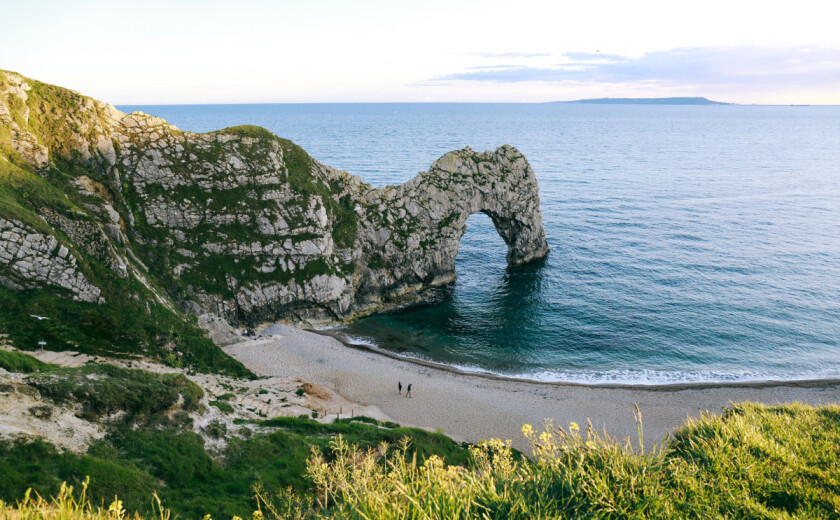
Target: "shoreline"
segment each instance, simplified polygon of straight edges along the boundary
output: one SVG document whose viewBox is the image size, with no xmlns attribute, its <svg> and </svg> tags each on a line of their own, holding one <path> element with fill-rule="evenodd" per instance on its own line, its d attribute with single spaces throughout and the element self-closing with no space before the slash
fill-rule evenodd
<svg viewBox="0 0 840 520">
<path fill-rule="evenodd" d="M 768 388 L 780 386 L 790 386 L 804 388 L 830 387 L 840 385 L 840 378 L 826 378 L 779 380 L 723 381 L 704 381 L 677 383 L 653 383 L 649 384 L 633 383 L 587 383 L 571 381 L 543 381 L 521 377 L 508 376 L 479 370 L 473 371 L 464 370 L 452 365 L 431 361 L 409 356 L 403 356 L 387 350 L 349 341 L 346 335 L 333 329 L 323 329 L 303 328 L 302 330 L 337 340 L 346 347 L 379 355 L 395 360 L 427 367 L 460 375 L 484 378 L 494 380 L 541 385 L 582 387 L 587 388 L 598 388 L 659 391 L 666 391 L 717 388 Z"/>
<path fill-rule="evenodd" d="M 770 404 L 801 402 L 815 405 L 840 402 L 840 382 L 822 382 L 816 386 L 804 386 L 791 383 L 731 386 L 716 385 L 702 388 L 613 387 L 534 383 L 458 373 L 386 356 L 367 349 L 349 348 L 333 337 L 283 325 L 273 325 L 263 331 L 263 337 L 227 346 L 223 349 L 259 376 L 296 378 L 321 385 L 343 398 L 344 408 L 325 406 L 321 411 L 329 416 L 348 416 L 364 409 L 365 414 L 380 420 L 391 420 L 402 425 L 440 431 L 457 441 L 476 442 L 493 438 L 511 440 L 514 448 L 530 453 L 530 446 L 521 433 L 522 424 L 531 424 L 539 430 L 547 418 L 566 426 L 570 421 L 585 425 L 589 419 L 597 431 L 605 431 L 615 439 L 638 439 L 633 405 L 638 403 L 643 415 L 645 446 L 652 446 L 691 417 L 698 417 L 705 412 L 716 414 L 733 402 L 748 401 Z M 412 399 L 396 393 L 398 381 L 405 387 L 412 383 Z"/>
</svg>

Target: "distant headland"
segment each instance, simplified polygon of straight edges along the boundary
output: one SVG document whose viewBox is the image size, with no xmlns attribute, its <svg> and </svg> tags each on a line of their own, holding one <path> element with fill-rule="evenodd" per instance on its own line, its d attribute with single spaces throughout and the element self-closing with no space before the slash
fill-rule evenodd
<svg viewBox="0 0 840 520">
<path fill-rule="evenodd" d="M 556 103 L 597 104 L 632 104 L 655 105 L 733 105 L 733 103 L 720 102 L 711 100 L 704 97 L 667 97 L 663 98 L 605 98 L 583 99 L 571 101 L 559 101 Z"/>
</svg>

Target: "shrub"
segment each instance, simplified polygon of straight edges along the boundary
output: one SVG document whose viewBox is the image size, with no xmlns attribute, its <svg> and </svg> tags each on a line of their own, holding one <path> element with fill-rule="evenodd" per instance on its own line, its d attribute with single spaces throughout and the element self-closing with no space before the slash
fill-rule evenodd
<svg viewBox="0 0 840 520">
<path fill-rule="evenodd" d="M 233 413 L 234 409 L 233 406 L 225 402 L 219 401 L 209 401 L 209 405 L 213 406 L 219 409 L 225 413 Z"/>
<path fill-rule="evenodd" d="M 518 459 L 508 445 L 496 439 L 471 448 L 469 467 L 449 465 L 434 455 L 422 461 L 410 453 L 408 439 L 393 450 L 383 443 L 378 449 L 359 449 L 340 436 L 333 440 L 329 458 L 316 451 L 309 460 L 307 474 L 317 487 L 315 507 L 310 513 L 335 518 L 391 519 L 396 518 L 787 518 L 791 517 L 836 518 L 840 507 L 840 474 L 836 471 L 840 453 L 840 406 L 814 408 L 799 404 L 776 406 L 744 404 L 731 406 L 721 417 L 706 415 L 686 423 L 667 444 L 649 450 L 601 436 L 589 426 L 583 434 L 574 422 L 566 429 L 549 422 L 539 435 L 527 424 L 522 430 L 533 446 L 533 460 Z M 279 501 L 288 504 L 297 500 L 281 490 Z M 272 503 L 268 496 L 260 496 L 261 500 Z M 639 439 L 643 435 L 639 416 Z"/>
<path fill-rule="evenodd" d="M 51 368 L 49 364 L 44 363 L 29 355 L 20 352 L 8 351 L 0 349 L 0 368 L 9 372 L 26 373 L 30 373 L 47 371 Z"/>
<path fill-rule="evenodd" d="M 71 402 L 75 401 L 82 405 L 82 415 L 90 420 L 94 420 L 120 412 L 125 412 L 125 421 L 131 421 L 143 417 L 150 418 L 172 408 L 182 399 L 181 408 L 185 410 L 195 410 L 198 406 L 204 391 L 181 374 L 159 374 L 137 369 L 126 369 L 110 365 L 98 365 L 94 364 L 72 369 L 56 369 L 49 373 L 30 377 L 29 383 L 39 390 L 41 395 L 57 403 Z"/>
</svg>

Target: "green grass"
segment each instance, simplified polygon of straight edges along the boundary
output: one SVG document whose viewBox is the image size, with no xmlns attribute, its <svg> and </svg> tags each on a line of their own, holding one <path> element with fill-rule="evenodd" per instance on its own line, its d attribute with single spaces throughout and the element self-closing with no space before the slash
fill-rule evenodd
<svg viewBox="0 0 840 520">
<path fill-rule="evenodd" d="M 273 133 L 266 129 L 255 125 L 240 125 L 238 126 L 228 127 L 211 133 L 215 134 L 232 135 L 242 137 L 256 138 L 273 140 L 278 138 Z"/>
<path fill-rule="evenodd" d="M 690 421 L 664 446 L 649 452 L 601 437 L 590 429 L 582 434 L 574 423 L 567 430 L 551 425 L 539 435 L 528 427 L 522 429 L 534 446 L 533 460 L 517 460 L 507 446 L 497 440 L 472 448 L 469 469 L 454 468 L 434 458 L 422 463 L 401 449 L 383 457 L 381 452 L 362 452 L 344 440 L 334 441 L 332 457 L 314 457 L 307 472 L 319 488 L 317 506 L 308 514 L 338 518 L 392 519 L 403 518 L 839 518 L 840 503 L 840 406 L 813 407 L 799 404 L 781 406 L 733 405 L 720 417 L 706 416 Z M 296 497 L 281 493 L 280 503 L 295 503 Z"/>
<path fill-rule="evenodd" d="M 284 418 L 260 423 L 269 432 L 254 434 L 245 439 L 228 437 L 229 446 L 214 458 L 208 453 L 200 436 L 171 421 L 152 420 L 140 425 L 137 421 L 115 425 L 105 439 L 97 442 L 85 454 L 59 453 L 54 447 L 41 441 L 25 442 L 0 441 L 0 499 L 11 501 L 21 498 L 28 487 L 32 487 L 45 496 L 57 494 L 62 481 L 79 488 L 88 475 L 91 481 L 86 495 L 96 504 L 109 503 L 117 494 L 128 511 L 152 512 L 152 494 L 157 493 L 165 505 L 182 518 L 200 518 L 210 511 L 215 518 L 249 517 L 256 506 L 252 490 L 257 483 L 268 489 L 291 489 L 303 496 L 310 496 L 313 484 L 306 476 L 307 462 L 313 446 L 330 455 L 332 439 L 339 434 L 361 446 L 374 447 L 383 442 L 395 444 L 406 435 L 413 438 L 413 450 L 422 460 L 434 453 L 454 464 L 464 464 L 467 459 L 467 450 L 442 435 L 409 428 L 390 428 L 356 422 L 325 425 L 304 419 Z M 125 404 L 132 410 L 145 410 L 158 406 Z M 128 387 L 123 394 L 146 393 Z M 83 385 L 70 393 L 74 395 L 82 393 Z M 86 387 L 90 394 L 104 390 Z M 137 398 L 124 398 L 125 403 L 134 403 Z M 153 402 L 163 405 L 167 400 Z"/>
<path fill-rule="evenodd" d="M 381 421 L 365 416 L 357 416 L 350 418 L 340 418 L 337 422 L 343 423 L 347 423 L 358 422 L 380 426 L 388 428 L 396 428 L 400 426 L 398 424 L 390 421 Z"/>
<path fill-rule="evenodd" d="M 46 374 L 29 377 L 29 383 L 39 391 L 41 396 L 59 404 L 74 402 L 81 405 L 80 417 L 93 421 L 122 412 L 121 420 L 128 424 L 133 424 L 139 420 L 147 421 L 175 408 L 186 411 L 196 411 L 204 391 L 181 374 L 159 374 L 143 370 L 127 369 L 111 365 L 92 364 L 72 369 L 56 368 Z"/>
<path fill-rule="evenodd" d="M 39 341 L 47 341 L 46 349 L 73 350 L 89 354 L 121 357 L 130 356 L 148 356 L 165 362 L 170 349 L 181 353 L 182 364 L 203 372 L 216 372 L 242 377 L 253 377 L 247 369 L 206 338 L 203 331 L 165 307 L 153 301 L 138 302 L 130 296 L 135 290 L 141 294 L 143 289 L 115 277 L 111 280 L 115 285 L 106 292 L 107 304 L 99 304 L 73 301 L 43 290 L 14 291 L 0 287 L 0 328 L 19 349 L 28 350 L 37 349 Z M 50 320 L 35 320 L 30 314 L 48 316 Z"/>
<path fill-rule="evenodd" d="M 443 457 L 422 455 L 433 434 L 408 430 L 410 441 L 393 441 L 403 431 L 354 421 L 325 425 L 299 419 L 277 419 L 262 423 L 275 431 L 233 441 L 219 462 L 207 457 L 196 434 L 124 429 L 91 449 L 88 455 L 61 454 L 42 442 L 0 444 L 0 499 L 22 498 L 26 485 L 56 493 L 62 479 L 81 486 L 87 473 L 111 479 L 99 484 L 94 476 L 86 495 L 95 504 L 108 504 L 116 493 L 130 512 L 138 502 L 148 518 L 153 511 L 151 494 L 157 491 L 166 507 L 185 518 L 247 516 L 255 507 L 251 485 L 258 483 L 259 507 L 267 518 L 356 518 L 363 519 L 430 518 L 637 518 L 641 519 L 728 518 L 838 518 L 840 511 L 840 406 L 815 407 L 803 405 L 766 406 L 746 403 L 731 406 L 723 415 L 690 420 L 663 446 L 650 451 L 601 437 L 590 429 L 582 433 L 575 423 L 564 429 L 550 424 L 542 435 L 523 427 L 534 448 L 533 459 L 523 459 L 499 440 L 469 448 L 469 455 L 449 441 L 433 446 Z M 96 508 L 82 509 L 61 518 L 77 519 L 95 517 Z M 0 504 L 0 516 L 15 509 Z M 19 508 L 26 512 L 33 504 L 24 502 Z"/>
<path fill-rule="evenodd" d="M 209 401 L 209 405 L 213 406 L 225 413 L 233 413 L 234 411 L 233 406 L 225 402 L 215 400 L 213 401 Z"/>
<path fill-rule="evenodd" d="M 32 172 L 4 160 L 0 160 L 0 216 L 17 220 L 39 231 L 50 232 L 49 226 L 38 215 L 35 209 L 43 207 L 53 208 L 60 212 L 72 212 L 75 208 L 62 191 Z"/>
<path fill-rule="evenodd" d="M 52 366 L 42 362 L 29 355 L 19 352 L 0 350 L 0 368 L 9 372 L 24 373 L 45 372 L 51 370 Z"/>
<path fill-rule="evenodd" d="M 89 496 L 98 504 L 103 500 L 110 502 L 117 496 L 126 503 L 144 504 L 144 510 L 150 510 L 152 495 L 158 484 L 151 474 L 132 465 L 128 465 L 114 457 L 116 452 L 109 453 L 101 452 L 96 455 L 77 455 L 70 452 L 61 452 L 50 444 L 38 439 L 27 441 L 0 441 L 0 500 L 11 502 L 23 497 L 27 489 L 39 491 L 45 496 L 56 496 L 63 482 L 70 482 L 79 487 L 87 475 L 96 475 L 96 480 L 91 487 Z"/>
</svg>

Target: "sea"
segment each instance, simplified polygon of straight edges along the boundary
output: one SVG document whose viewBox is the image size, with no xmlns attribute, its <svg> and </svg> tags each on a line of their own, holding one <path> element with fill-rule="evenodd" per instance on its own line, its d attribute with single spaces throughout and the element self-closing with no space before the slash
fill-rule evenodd
<svg viewBox="0 0 840 520">
<path fill-rule="evenodd" d="M 599 385 L 657 385 L 806 380 L 840 378 L 840 106 L 687 106 L 540 104 L 415 104 L 287 104 L 118 107 L 162 117 L 184 130 L 203 132 L 241 124 L 260 125 L 299 144 L 321 162 L 348 171 L 376 187 L 405 182 L 446 152 L 468 146 L 479 151 L 510 143 L 524 153 L 536 172 L 550 253 L 544 261 L 510 270 L 505 263 L 506 246 L 485 214 L 471 215 L 456 261 L 457 280 L 418 304 L 366 318 L 335 330 L 351 343 L 396 355 L 472 372 L 534 381 Z"/>
</svg>

